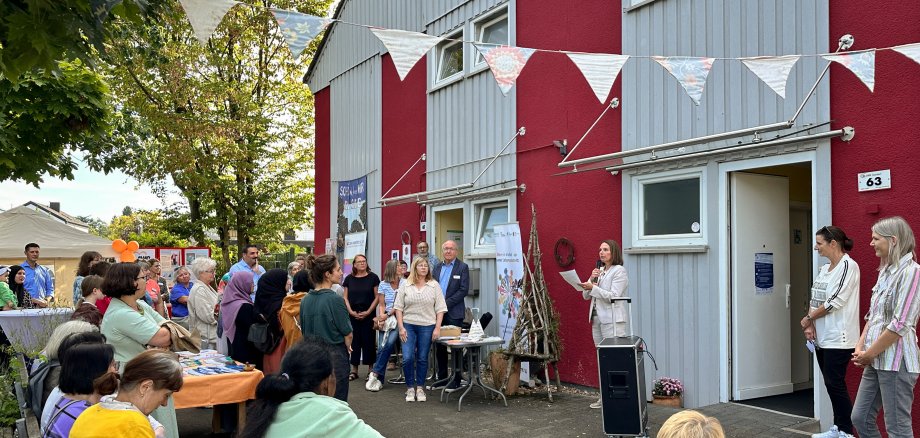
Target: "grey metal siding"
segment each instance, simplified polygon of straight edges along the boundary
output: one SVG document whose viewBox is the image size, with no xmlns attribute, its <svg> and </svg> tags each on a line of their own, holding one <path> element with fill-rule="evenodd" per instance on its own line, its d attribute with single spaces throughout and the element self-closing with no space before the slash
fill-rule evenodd
<svg viewBox="0 0 920 438">
<path fill-rule="evenodd" d="M 378 236 L 381 230 L 381 210 L 374 207 L 381 194 L 381 173 L 378 166 L 381 161 L 382 142 L 381 113 L 382 106 L 381 83 L 381 57 L 375 56 L 347 71 L 333 80 L 330 85 L 331 139 L 331 177 L 334 182 L 350 180 L 367 175 L 368 229 L 367 254 L 374 255 L 381 254 L 381 242 Z M 334 191 L 332 201 L 332 231 L 334 235 L 336 224 L 335 217 L 338 199 Z M 370 256 L 369 261 L 372 269 L 380 272 L 382 265 L 376 257 Z"/>
<path fill-rule="evenodd" d="M 382 43 L 366 28 L 344 23 L 335 23 L 328 31 L 327 41 L 314 67 L 313 73 L 309 81 L 309 86 L 314 92 L 326 87 L 336 77 L 372 56 L 387 52 Z M 341 0 L 346 2 L 338 18 L 345 22 L 395 29 L 423 32 L 425 21 L 419 0 Z"/>
<path fill-rule="evenodd" d="M 709 405 L 720 401 L 720 330 L 719 249 L 718 237 L 724 218 L 717 217 L 719 195 L 717 162 L 704 159 L 708 224 L 702 224 L 709 239 L 706 253 L 628 254 L 624 257 L 630 280 L 629 294 L 638 299 L 634 312 L 637 334 L 646 339 L 660 370 L 646 374 L 648 381 L 661 376 L 675 376 L 685 381 L 685 407 Z M 826 63 L 813 57 L 799 59 L 790 76 L 784 101 L 737 60 L 716 60 L 706 84 L 700 106 L 695 106 L 676 80 L 652 59 L 634 58 L 622 70 L 622 137 L 624 150 L 789 120 Z M 733 57 L 822 53 L 828 51 L 828 1 L 796 2 L 777 0 L 725 1 L 665 1 L 655 2 L 623 15 L 623 54 L 634 55 Z M 797 122 L 797 126 L 830 120 L 829 83 L 825 78 Z M 624 247 L 632 246 L 632 185 L 623 183 Z M 739 139 L 687 147 L 684 152 L 725 146 Z M 701 160 L 690 160 L 673 166 L 697 165 Z M 656 172 L 659 168 L 647 168 L 639 172 Z M 626 171 L 626 180 L 637 171 Z M 667 156 L 676 152 L 661 152 L 658 156 Z"/>
</svg>

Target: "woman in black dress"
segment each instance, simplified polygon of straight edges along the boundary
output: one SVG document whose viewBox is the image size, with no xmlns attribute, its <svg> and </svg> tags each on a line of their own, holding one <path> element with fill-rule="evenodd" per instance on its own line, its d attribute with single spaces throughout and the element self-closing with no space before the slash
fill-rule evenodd
<svg viewBox="0 0 920 438">
<path fill-rule="evenodd" d="M 370 271 L 366 257 L 362 254 L 358 254 L 353 259 L 352 273 L 347 276 L 343 282 L 345 303 L 349 314 L 353 330 L 352 352 L 350 360 L 352 371 L 348 380 L 355 380 L 358 376 L 358 366 L 362 363 L 368 366 L 368 374 L 376 360 L 376 346 L 373 323 L 378 299 L 378 287 L 380 280 L 378 276 Z"/>
</svg>

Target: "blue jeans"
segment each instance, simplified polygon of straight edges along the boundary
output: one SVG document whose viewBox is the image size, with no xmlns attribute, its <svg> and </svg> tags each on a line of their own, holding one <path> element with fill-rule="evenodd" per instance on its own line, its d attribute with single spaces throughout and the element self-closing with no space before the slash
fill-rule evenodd
<svg viewBox="0 0 920 438">
<path fill-rule="evenodd" d="M 398 337 L 398 328 L 388 331 L 386 340 L 383 339 L 384 332 L 378 332 L 377 336 L 378 340 L 377 345 L 378 349 L 377 358 L 372 371 L 377 374 L 378 378 L 382 381 L 384 379 L 387 366 L 388 360 L 392 352 Z"/>
<path fill-rule="evenodd" d="M 432 340 L 432 336 L 435 325 L 430 325 L 424 326 L 405 323 L 403 325 L 407 333 L 407 340 L 402 344 L 403 360 L 403 369 L 407 387 L 412 388 L 424 385 L 428 367 L 428 358 Z"/>
</svg>

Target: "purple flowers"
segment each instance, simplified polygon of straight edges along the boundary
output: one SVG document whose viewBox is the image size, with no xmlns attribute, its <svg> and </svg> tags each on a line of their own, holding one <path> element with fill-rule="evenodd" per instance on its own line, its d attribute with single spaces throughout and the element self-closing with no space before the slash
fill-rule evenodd
<svg viewBox="0 0 920 438">
<path fill-rule="evenodd" d="M 653 390 L 652 392 L 653 396 L 680 396 L 683 391 L 683 385 L 679 379 L 667 377 L 663 377 L 653 381 Z"/>
</svg>

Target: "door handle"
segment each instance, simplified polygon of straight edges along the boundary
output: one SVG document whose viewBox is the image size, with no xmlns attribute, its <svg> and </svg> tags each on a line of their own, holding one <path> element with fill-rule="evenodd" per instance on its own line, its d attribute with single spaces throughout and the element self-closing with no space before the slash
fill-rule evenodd
<svg viewBox="0 0 920 438">
<path fill-rule="evenodd" d="M 786 308 L 789 309 L 791 304 L 791 287 L 790 283 L 785 285 L 785 289 L 786 295 L 785 294 L 786 303 Z"/>
</svg>

